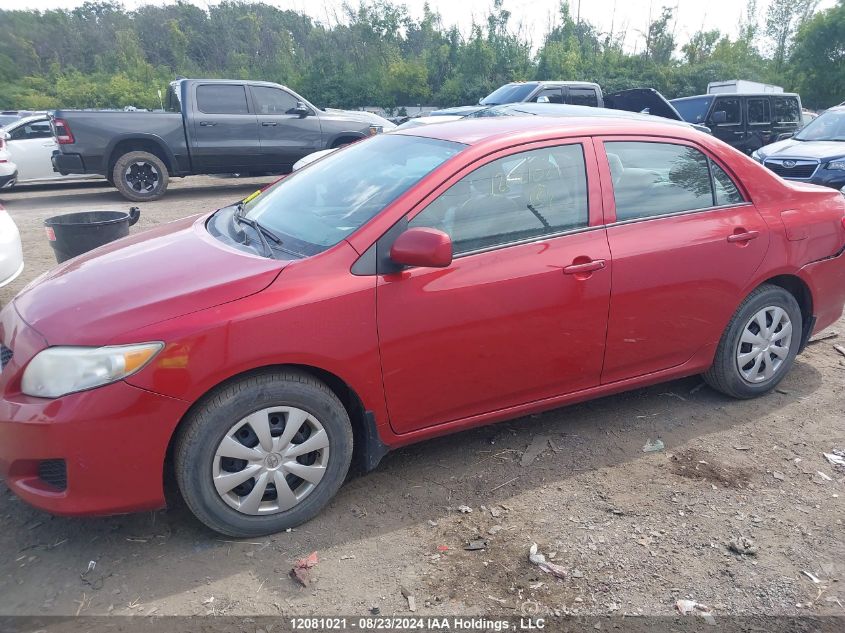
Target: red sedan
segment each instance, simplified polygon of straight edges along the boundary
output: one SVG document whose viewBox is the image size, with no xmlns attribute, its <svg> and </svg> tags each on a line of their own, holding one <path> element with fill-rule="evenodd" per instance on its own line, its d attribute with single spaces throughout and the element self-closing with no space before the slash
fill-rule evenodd
<svg viewBox="0 0 845 633">
<path fill-rule="evenodd" d="M 340 488 L 353 459 L 365 469 L 373 469 L 386 451 L 418 440 L 698 373 L 715 389 L 740 399 L 766 394 L 782 380 L 812 333 L 837 321 L 845 303 L 845 198 L 837 191 L 785 181 L 714 138 L 678 126 L 609 119 L 527 118 L 482 119 L 434 125 L 378 136 L 348 147 L 294 174 L 248 202 L 137 234 L 65 263 L 30 285 L 0 314 L 0 468 L 10 489 L 31 505 L 65 515 L 121 513 L 164 506 L 165 469 L 172 468 L 182 496 L 202 523 L 233 536 L 266 535 L 314 517 Z"/>
</svg>

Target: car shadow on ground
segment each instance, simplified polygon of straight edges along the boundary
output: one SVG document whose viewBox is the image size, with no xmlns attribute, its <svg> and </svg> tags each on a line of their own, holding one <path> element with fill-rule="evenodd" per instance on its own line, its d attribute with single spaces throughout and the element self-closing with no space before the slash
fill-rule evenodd
<svg viewBox="0 0 845 633">
<path fill-rule="evenodd" d="M 473 505 L 505 503 L 509 497 L 559 483 L 586 471 L 617 466 L 648 457 L 642 450 L 646 440 L 661 438 L 669 452 L 694 439 L 730 429 L 741 439 L 743 426 L 764 420 L 785 406 L 812 396 L 822 384 L 819 369 L 799 359 L 784 382 L 784 389 L 750 401 L 732 400 L 704 386 L 698 377 L 674 381 L 420 443 L 389 454 L 375 472 L 349 480 L 328 508 L 312 521 L 291 532 L 246 540 L 269 547 L 265 554 L 250 558 L 226 558 L 226 564 L 203 564 L 203 580 L 164 573 L 157 560 L 187 562 L 224 556 L 233 541 L 202 527 L 181 504 L 169 511 L 107 518 L 55 518 L 16 501 L 5 486 L 0 486 L 0 566 L 10 583 L 36 586 L 45 581 L 37 566 L 16 569 L 19 558 L 36 550 L 53 559 L 51 564 L 67 570 L 67 577 L 51 580 L 59 585 L 78 582 L 79 572 L 94 558 L 104 568 L 120 569 L 119 563 L 144 567 L 144 576 L 157 578 L 146 600 L 159 599 L 265 565 L 273 571 L 308 552 L 354 543 L 358 538 L 370 538 L 444 517 L 461 504 Z M 521 466 L 520 457 L 537 436 L 546 436 L 552 441 L 530 466 Z"/>
</svg>

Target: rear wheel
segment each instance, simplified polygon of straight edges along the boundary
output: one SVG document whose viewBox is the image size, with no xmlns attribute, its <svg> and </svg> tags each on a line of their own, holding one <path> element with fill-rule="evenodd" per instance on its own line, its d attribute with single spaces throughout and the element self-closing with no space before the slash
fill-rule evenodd
<svg viewBox="0 0 845 633">
<path fill-rule="evenodd" d="M 195 411 L 186 422 L 177 441 L 175 453 L 176 478 L 184 499 L 197 518 L 212 529 L 229 536 L 244 537 L 265 535 L 299 525 L 317 515 L 339 489 L 348 471 L 353 445 L 350 420 L 343 405 L 328 387 L 307 374 L 289 371 L 263 374 L 240 380 L 222 388 Z"/>
<path fill-rule="evenodd" d="M 137 202 L 151 201 L 161 198 L 164 194 L 168 185 L 169 177 L 168 171 L 163 161 L 152 153 L 141 151 L 133 151 L 119 157 L 114 166 L 110 180 L 125 198 Z"/>
<path fill-rule="evenodd" d="M 739 307 L 721 338 L 713 364 L 703 377 L 714 388 L 728 395 L 738 398 L 750 398 L 772 391 L 784 377 L 793 363 L 799 349 L 803 325 L 801 310 L 793 295 L 779 286 L 764 284 L 753 291 Z"/>
</svg>

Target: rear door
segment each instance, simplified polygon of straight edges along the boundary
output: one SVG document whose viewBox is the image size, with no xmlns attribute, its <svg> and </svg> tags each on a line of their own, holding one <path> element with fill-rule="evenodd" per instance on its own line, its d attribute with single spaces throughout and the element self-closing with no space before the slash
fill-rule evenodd
<svg viewBox="0 0 845 633">
<path fill-rule="evenodd" d="M 447 232 L 452 237 L 455 257 L 451 265 L 443 269 L 411 268 L 378 277 L 377 314 L 384 386 L 392 427 L 400 434 L 599 385 L 610 289 L 610 259 L 601 210 L 601 196 L 591 140 L 569 139 L 552 145 L 511 148 L 464 169 L 410 212 L 410 227 L 433 227 Z"/>
<path fill-rule="evenodd" d="M 570 86 L 566 88 L 567 92 L 565 100 L 567 104 L 571 104 L 576 105 L 592 107 L 599 107 L 599 101 L 597 92 L 594 88 L 586 87 L 574 87 Z"/>
<path fill-rule="evenodd" d="M 53 171 L 51 160 L 52 152 L 58 148 L 48 120 L 44 119 L 27 123 L 19 126 L 10 132 L 10 138 L 7 145 L 13 161 L 18 169 L 18 182 L 63 178 L 60 174 Z"/>
<path fill-rule="evenodd" d="M 711 128 L 713 136 L 735 147 L 742 147 L 746 134 L 744 123 L 745 119 L 743 115 L 742 98 L 737 96 L 720 96 L 715 99 L 710 111 L 708 121 L 705 125 Z M 725 112 L 725 122 L 717 123 L 714 119 L 715 112 Z"/>
<path fill-rule="evenodd" d="M 191 122 L 194 138 L 191 149 L 194 166 L 197 172 L 213 173 L 217 170 L 224 173 L 260 168 L 262 164 L 257 118 L 249 104 L 245 85 L 233 83 L 198 83 L 193 86 L 195 106 Z"/>
<path fill-rule="evenodd" d="M 772 126 L 774 138 L 783 133 L 793 133 L 802 126 L 801 106 L 798 97 L 792 95 L 790 96 L 771 96 L 772 104 L 773 119 Z"/>
<path fill-rule="evenodd" d="M 763 146 L 775 141 L 773 133 L 771 101 L 769 96 L 758 96 L 746 98 L 747 137 L 744 142 L 743 151 L 752 152 Z"/>
<path fill-rule="evenodd" d="M 680 366 L 702 354 L 711 354 L 741 298 L 740 294 L 761 263 L 768 248 L 769 234 L 765 221 L 725 168 L 688 141 L 640 137 L 605 138 L 597 148 L 604 181 L 613 185 L 604 189 L 604 208 L 611 209 L 607 233 L 613 262 L 612 291 L 602 384 L 610 383 Z"/>
<path fill-rule="evenodd" d="M 300 101 L 295 95 L 280 88 L 269 86 L 250 86 L 257 116 L 262 159 L 267 168 L 287 170 L 303 156 L 323 148 L 320 121 L 315 112 L 309 108 L 307 114 L 301 114 L 296 111 L 297 105 Z"/>
</svg>

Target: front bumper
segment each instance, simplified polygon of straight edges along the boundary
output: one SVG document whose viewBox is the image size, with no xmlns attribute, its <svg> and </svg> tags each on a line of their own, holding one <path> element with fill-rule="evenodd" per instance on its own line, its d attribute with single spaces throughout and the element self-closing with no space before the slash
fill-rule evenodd
<svg viewBox="0 0 845 633">
<path fill-rule="evenodd" d="M 16 168 L 12 173 L 4 175 L 0 175 L 0 190 L 6 187 L 10 187 L 14 185 L 17 179 L 18 173 Z"/>
<path fill-rule="evenodd" d="M 0 472 L 10 490 L 30 505 L 59 515 L 104 515 L 159 508 L 165 505 L 163 482 L 165 457 L 172 432 L 190 405 L 186 402 L 147 391 L 121 382 L 55 399 L 34 398 L 20 392 L 20 383 L 24 368 L 37 353 L 46 347 L 46 342 L 18 316 L 13 303 L 6 306 L 0 314 L 3 367 L 0 373 Z"/>
<path fill-rule="evenodd" d="M 54 172 L 58 172 L 62 175 L 73 174 L 83 174 L 87 173 L 84 162 L 80 154 L 68 153 L 64 153 L 60 151 L 54 151 L 51 157 Z"/>
</svg>

